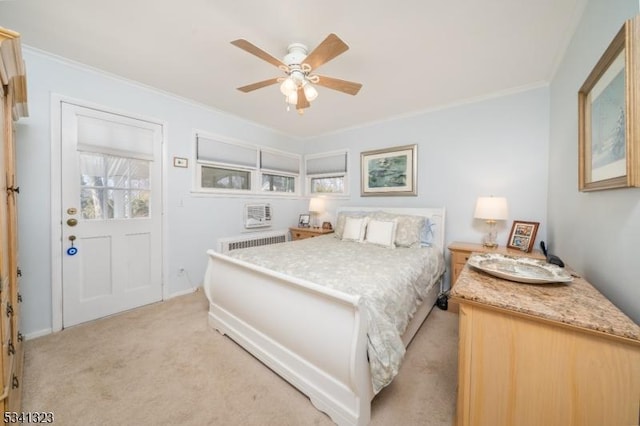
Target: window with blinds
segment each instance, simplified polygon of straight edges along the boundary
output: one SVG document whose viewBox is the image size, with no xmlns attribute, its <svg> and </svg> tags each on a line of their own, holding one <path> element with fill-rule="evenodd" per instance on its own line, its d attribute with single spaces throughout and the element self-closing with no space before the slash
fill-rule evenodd
<svg viewBox="0 0 640 426">
<path fill-rule="evenodd" d="M 308 155 L 305 158 L 305 164 L 307 191 L 310 195 L 319 194 L 332 195 L 348 195 L 348 151 L 335 151 L 332 152 Z"/>
<path fill-rule="evenodd" d="M 269 192 L 289 193 L 293 194 L 296 193 L 298 179 L 300 172 L 300 157 L 296 155 L 262 149 L 260 153 L 260 158 L 261 190 Z"/>
<path fill-rule="evenodd" d="M 222 140 L 199 134 L 196 137 L 197 189 L 207 192 L 232 192 L 250 194 L 278 193 L 284 195 L 299 195 L 298 185 L 301 165 L 301 159 L 299 155 L 253 145 L 243 144 L 238 142 Z"/>
</svg>

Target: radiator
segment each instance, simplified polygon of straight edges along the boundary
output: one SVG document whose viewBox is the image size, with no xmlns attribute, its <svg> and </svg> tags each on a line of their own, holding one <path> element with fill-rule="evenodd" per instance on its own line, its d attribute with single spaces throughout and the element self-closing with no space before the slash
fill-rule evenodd
<svg viewBox="0 0 640 426">
<path fill-rule="evenodd" d="M 244 248 L 268 245 L 289 241 L 289 234 L 288 230 L 280 230 L 282 231 L 260 232 L 245 234 L 233 237 L 229 237 L 218 239 L 218 252 L 225 253 L 237 249 Z"/>
</svg>

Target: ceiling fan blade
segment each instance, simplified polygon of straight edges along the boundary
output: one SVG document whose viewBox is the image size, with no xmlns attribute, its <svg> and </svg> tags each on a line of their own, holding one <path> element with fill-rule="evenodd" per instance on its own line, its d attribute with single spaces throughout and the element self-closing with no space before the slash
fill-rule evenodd
<svg viewBox="0 0 640 426">
<path fill-rule="evenodd" d="M 244 39 L 239 39 L 230 42 L 235 46 L 240 48 L 277 67 L 284 67 L 285 69 L 289 69 L 283 62 L 270 54 L 261 49 Z"/>
<path fill-rule="evenodd" d="M 237 88 L 237 90 L 247 93 L 257 89 L 278 83 L 279 78 L 273 78 L 271 79 L 266 80 L 259 82 L 257 82 L 252 84 Z"/>
<path fill-rule="evenodd" d="M 297 100 L 296 109 L 299 111 L 305 108 L 311 107 L 310 106 L 310 104 L 308 100 L 302 87 L 299 87 L 297 93 Z"/>
<path fill-rule="evenodd" d="M 356 95 L 362 87 L 362 84 L 353 82 L 330 77 L 318 75 L 316 76 L 320 79 L 315 84 L 322 86 L 345 93 L 352 95 Z"/>
<path fill-rule="evenodd" d="M 348 50 L 349 48 L 338 36 L 332 33 L 328 36 L 305 58 L 303 62 L 309 65 L 311 69 L 315 69 Z"/>
</svg>

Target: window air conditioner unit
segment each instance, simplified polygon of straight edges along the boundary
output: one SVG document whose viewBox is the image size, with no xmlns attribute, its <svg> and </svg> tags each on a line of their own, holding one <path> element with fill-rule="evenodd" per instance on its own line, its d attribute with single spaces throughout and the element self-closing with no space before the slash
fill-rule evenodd
<svg viewBox="0 0 640 426">
<path fill-rule="evenodd" d="M 244 222 L 245 228 L 254 228 L 267 227 L 271 226 L 271 222 L 272 218 L 271 213 L 271 208 L 270 204 L 246 204 L 245 207 Z"/>
</svg>

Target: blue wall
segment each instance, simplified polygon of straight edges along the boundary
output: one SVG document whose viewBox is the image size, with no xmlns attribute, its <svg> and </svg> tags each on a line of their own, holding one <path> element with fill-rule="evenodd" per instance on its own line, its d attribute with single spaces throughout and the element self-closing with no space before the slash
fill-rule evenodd
<svg viewBox="0 0 640 426">
<path fill-rule="evenodd" d="M 548 201 L 549 205 L 549 242 L 553 250 L 637 323 L 640 323 L 640 263 L 638 259 L 638 243 L 640 239 L 640 188 L 620 189 L 584 193 L 578 192 L 578 151 L 577 92 L 625 20 L 638 15 L 639 5 L 638 0 L 592 0 L 587 3 L 584 13 L 550 87 L 551 101 L 549 175 Z"/>
</svg>

